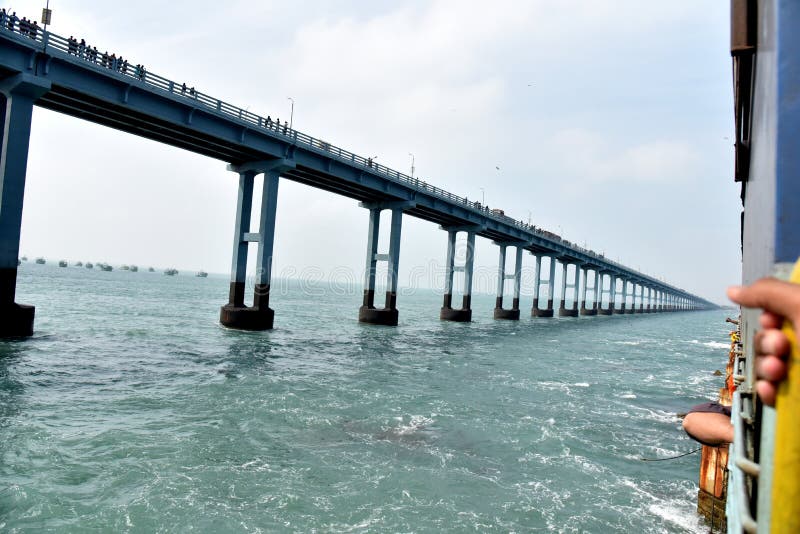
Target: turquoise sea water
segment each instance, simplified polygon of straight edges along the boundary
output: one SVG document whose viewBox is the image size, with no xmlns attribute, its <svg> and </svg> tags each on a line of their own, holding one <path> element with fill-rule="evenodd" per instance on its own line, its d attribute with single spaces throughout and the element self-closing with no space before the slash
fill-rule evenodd
<svg viewBox="0 0 800 534">
<path fill-rule="evenodd" d="M 492 320 L 493 296 L 475 296 L 473 324 L 439 322 L 440 296 L 423 289 L 399 298 L 400 327 L 363 326 L 355 321 L 361 296 L 293 283 L 272 299 L 277 329 L 264 333 L 244 333 L 220 328 L 217 311 L 227 298 L 227 279 L 67 268 L 26 263 L 21 266 L 17 301 L 37 306 L 36 335 L 27 341 L 0 342 L 0 532 L 704 532 L 695 512 L 699 455 L 659 463 L 638 460 L 688 452 L 697 446 L 683 434 L 675 414 L 715 395 L 723 380 L 711 374 L 726 364 L 728 327 L 724 311 L 590 318 Z"/>
</svg>

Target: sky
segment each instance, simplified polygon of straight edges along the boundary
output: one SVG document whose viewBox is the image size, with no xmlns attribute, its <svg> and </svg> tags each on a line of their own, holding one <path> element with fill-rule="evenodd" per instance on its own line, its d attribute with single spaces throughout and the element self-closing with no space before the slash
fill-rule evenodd
<svg viewBox="0 0 800 534">
<path fill-rule="evenodd" d="M 733 181 L 733 115 L 728 4 L 714 0 L 663 2 L 617 0 L 377 1 L 340 1 L 118 2 L 51 0 L 53 33 L 74 37 L 146 66 L 148 70 L 264 116 L 289 120 L 292 97 L 294 128 L 409 174 L 413 157 L 416 175 L 439 187 L 495 207 L 707 299 L 725 304 L 724 289 L 742 279 L 739 240 L 739 188 Z M 34 110 L 20 253 L 29 256 L 229 273 L 238 178 L 218 161 L 42 109 Z M 361 281 L 365 260 L 368 212 L 352 200 L 281 179 L 272 276 Z M 446 233 L 430 223 L 405 216 L 400 259 L 400 286 L 441 287 L 440 271 L 446 255 Z M 479 237 L 476 248 L 476 291 L 493 291 L 497 274 L 497 246 Z M 11 3 L 18 15 L 38 19 L 44 1 Z M 529 271 L 535 260 L 526 253 L 523 266 Z M 523 283 L 523 295 L 532 294 L 531 284 Z M 381 234 L 383 253 L 389 236 Z"/>
</svg>

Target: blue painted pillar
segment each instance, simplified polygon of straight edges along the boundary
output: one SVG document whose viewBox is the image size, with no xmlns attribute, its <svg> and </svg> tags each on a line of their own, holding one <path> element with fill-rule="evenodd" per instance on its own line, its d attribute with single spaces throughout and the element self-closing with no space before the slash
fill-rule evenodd
<svg viewBox="0 0 800 534">
<path fill-rule="evenodd" d="M 399 313 L 396 306 L 397 299 L 399 264 L 403 211 L 414 207 L 415 203 L 411 201 L 388 201 L 373 203 L 360 203 L 361 206 L 370 210 L 370 222 L 367 247 L 367 266 L 365 278 L 364 301 L 359 310 L 358 321 L 364 323 L 391 326 L 398 325 Z M 384 308 L 375 308 L 374 303 L 376 261 L 386 261 L 388 265 L 386 295 Z M 380 212 L 385 209 L 391 210 L 391 225 L 388 254 L 377 254 Z"/>
<path fill-rule="evenodd" d="M 369 223 L 367 241 L 366 263 L 365 270 L 365 281 L 364 285 L 362 306 L 369 308 L 374 308 L 374 304 L 377 264 L 378 246 L 379 242 L 380 216 L 381 209 L 377 208 L 369 209 Z"/>
<path fill-rule="evenodd" d="M 227 327 L 244 330 L 268 330 L 273 328 L 274 312 L 269 306 L 278 187 L 281 173 L 288 169 L 295 168 L 293 162 L 284 160 L 250 162 L 242 165 L 229 165 L 227 169 L 239 173 L 239 185 L 233 247 L 232 270 L 228 304 L 220 309 L 220 323 Z M 248 248 L 250 242 L 258 243 L 253 305 L 249 307 L 244 304 L 245 283 Z M 250 232 L 254 176 L 259 173 L 264 173 L 258 232 Z"/>
<path fill-rule="evenodd" d="M 471 300 L 472 281 L 474 264 L 475 230 L 460 227 L 448 229 L 448 242 L 445 286 L 445 292 L 443 306 L 440 312 L 440 319 L 458 322 L 470 322 L 472 317 Z M 464 270 L 464 283 L 461 309 L 452 309 L 453 273 Z M 455 267 L 455 249 L 456 237 L 459 230 L 467 231 L 467 236 L 464 267 Z"/>
<path fill-rule="evenodd" d="M 385 308 L 396 311 L 397 292 L 399 279 L 399 258 L 400 250 L 403 208 L 392 208 L 389 257 L 388 261 L 387 286 L 387 290 L 385 304 Z"/>
<path fill-rule="evenodd" d="M 580 313 L 583 314 L 587 311 L 586 306 L 586 300 L 588 289 L 588 269 L 584 267 L 581 267 L 581 276 L 583 283 L 581 291 L 580 306 Z M 576 293 L 577 296 L 577 290 Z"/>
<path fill-rule="evenodd" d="M 532 316 L 548 318 L 554 316 L 553 303 L 554 281 L 556 262 L 554 256 L 548 256 L 549 260 L 549 277 L 546 281 L 541 279 L 541 257 L 537 255 L 537 278 L 534 295 L 534 304 L 532 310 Z M 540 287 L 543 282 L 547 283 L 547 301 L 546 308 L 542 309 L 539 306 L 540 294 L 539 296 Z"/>
<path fill-rule="evenodd" d="M 279 170 L 270 170 L 264 173 L 264 183 L 262 191 L 262 197 L 256 271 L 256 281 L 254 291 L 254 300 L 253 307 L 262 314 L 269 315 L 270 329 L 272 325 L 272 319 L 274 312 L 269 307 L 269 302 L 273 256 L 278 187 L 280 174 Z"/>
<path fill-rule="evenodd" d="M 33 104 L 50 89 L 50 83 L 26 74 L 19 74 L 10 78 L 0 81 L 0 119 L 2 123 L 2 146 L 0 158 L 0 318 L 0 337 L 24 337 L 33 335 L 35 307 L 16 304 L 16 285 L 20 237 Z"/>
<path fill-rule="evenodd" d="M 589 272 L 588 268 L 584 270 L 584 277 L 582 299 L 580 312 L 580 315 L 593 316 L 598 314 L 598 307 L 600 280 L 600 274 L 598 268 L 593 268 L 594 274 L 593 299 L 594 301 L 591 307 L 587 308 L 586 305 L 586 299 L 588 288 Z"/>
<path fill-rule="evenodd" d="M 616 299 L 617 279 L 616 275 L 612 274 L 610 276 L 610 282 L 609 305 L 608 309 L 611 314 L 615 313 L 616 303 Z"/>
<path fill-rule="evenodd" d="M 638 313 L 637 302 L 637 285 L 635 281 L 631 281 L 631 308 L 629 312 L 633 314 Z"/>
<path fill-rule="evenodd" d="M 244 238 L 250 228 L 254 179 L 255 173 L 250 171 L 240 173 L 234 237 L 230 287 L 229 294 L 229 304 L 238 307 L 244 307 L 244 302 L 247 260 L 248 254 L 248 241 Z"/>
<path fill-rule="evenodd" d="M 469 320 L 471 320 L 471 296 L 474 265 L 474 254 L 476 233 L 471 231 L 467 235 L 467 245 L 464 270 L 464 282 L 462 306 L 462 311 L 469 311 Z"/>
<path fill-rule="evenodd" d="M 626 314 L 627 294 L 627 288 L 628 282 L 625 278 L 621 278 L 622 282 L 621 288 L 622 292 L 620 305 L 617 309 L 615 306 L 614 314 Z"/>
<path fill-rule="evenodd" d="M 567 283 L 569 263 L 564 262 L 562 271 L 563 276 L 562 281 L 561 305 L 559 311 L 559 316 L 564 316 L 573 317 L 578 316 L 578 295 L 580 279 L 579 278 L 579 265 L 574 263 L 574 274 L 573 283 L 569 284 Z M 567 289 L 573 289 L 573 302 L 568 309 L 566 306 L 566 293 Z"/>
<path fill-rule="evenodd" d="M 537 254 L 534 255 L 535 259 L 535 276 L 533 292 L 533 302 L 531 312 L 531 316 L 537 316 L 537 310 L 539 310 L 539 297 L 541 281 L 541 256 Z"/>
<path fill-rule="evenodd" d="M 499 256 L 498 278 L 496 304 L 494 311 L 494 318 L 499 319 L 518 320 L 520 316 L 519 303 L 521 277 L 522 255 L 522 246 L 518 244 L 509 245 L 506 243 L 498 243 L 500 251 Z M 512 309 L 503 309 L 503 298 L 505 279 L 514 279 L 514 290 L 512 304 Z M 508 276 L 505 272 L 506 251 L 508 246 L 515 246 L 516 250 L 515 259 L 515 269 L 514 274 Z"/>
<path fill-rule="evenodd" d="M 449 230 L 448 235 L 447 252 L 445 270 L 446 268 L 444 293 L 442 310 L 448 309 L 452 309 L 452 299 L 455 255 L 455 249 L 457 232 L 453 230 Z"/>
</svg>

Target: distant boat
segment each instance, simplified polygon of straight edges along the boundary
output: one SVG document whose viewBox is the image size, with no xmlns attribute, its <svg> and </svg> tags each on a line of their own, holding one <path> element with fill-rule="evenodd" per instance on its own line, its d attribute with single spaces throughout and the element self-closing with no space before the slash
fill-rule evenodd
<svg viewBox="0 0 800 534">
<path fill-rule="evenodd" d="M 100 270 L 104 271 L 109 272 L 113 270 L 113 267 L 110 265 L 103 263 L 99 263 L 98 266 L 100 269 Z"/>
<path fill-rule="evenodd" d="M 87 262 L 85 265 L 86 268 L 88 269 L 92 269 L 94 267 L 92 263 L 91 262 Z"/>
<path fill-rule="evenodd" d="M 169 276 L 173 276 L 178 274 L 178 270 L 173 268 L 170 268 L 166 270 L 165 269 L 164 274 Z"/>
<path fill-rule="evenodd" d="M 204 271 L 201 270 L 195 274 L 196 277 L 205 278 L 208 276 L 208 273 Z"/>
<path fill-rule="evenodd" d="M 74 265 L 77 267 L 82 267 L 83 265 L 84 264 L 80 261 L 79 261 Z"/>
<path fill-rule="evenodd" d="M 60 260 L 58 264 L 58 266 L 63 268 L 64 267 L 68 267 L 68 262 L 65 260 Z"/>
<path fill-rule="evenodd" d="M 138 272 L 138 267 L 136 265 L 132 265 L 131 267 L 130 265 L 130 271 L 133 272 Z"/>
<path fill-rule="evenodd" d="M 21 259 L 22 261 L 26 261 L 27 263 L 28 259 L 27 256 L 23 255 Z"/>
<path fill-rule="evenodd" d="M 130 267 L 127 265 L 123 265 L 119 268 L 122 270 L 130 270 Z"/>
<path fill-rule="evenodd" d="M 44 258 L 40 257 L 41 258 L 37 258 L 35 261 L 36 264 L 45 264 L 46 262 L 46 260 Z"/>
<path fill-rule="evenodd" d="M 148 270 L 148 272 L 155 272 L 155 269 L 153 267 L 149 267 Z"/>
</svg>

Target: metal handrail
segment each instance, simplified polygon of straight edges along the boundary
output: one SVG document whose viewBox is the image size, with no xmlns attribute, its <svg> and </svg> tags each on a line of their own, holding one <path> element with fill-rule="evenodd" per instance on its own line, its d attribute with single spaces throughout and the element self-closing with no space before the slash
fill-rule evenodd
<svg viewBox="0 0 800 534">
<path fill-rule="evenodd" d="M 37 27 L 35 33 L 28 31 L 20 19 L 0 12 L 0 30 L 5 30 L 42 44 L 44 50 L 61 52 L 72 59 L 77 59 L 112 73 L 167 92 L 176 96 L 193 100 L 208 111 L 218 113 L 285 138 L 331 157 L 335 157 L 346 163 L 359 165 L 371 172 L 417 190 L 461 205 L 484 216 L 499 221 L 589 256 L 608 265 L 633 274 L 642 279 L 654 282 L 686 297 L 697 298 L 684 290 L 665 283 L 609 259 L 603 255 L 576 245 L 556 234 L 507 216 L 477 202 L 461 197 L 423 181 L 375 162 L 372 158 L 366 158 L 273 121 L 186 86 L 148 71 L 143 67 L 132 65 L 121 57 L 110 55 L 105 51 L 101 53 L 96 47 L 83 46 L 75 39 L 69 39 Z"/>
<path fill-rule="evenodd" d="M 728 487 L 732 494 L 732 502 L 736 516 L 732 520 L 737 521 L 744 531 L 750 534 L 755 534 L 757 530 L 757 524 L 750 511 L 746 481 L 747 477 L 756 478 L 760 475 L 760 466 L 745 456 L 745 424 L 752 416 L 749 411 L 744 411 L 744 398 L 738 388 L 733 395 L 733 408 L 732 419 L 734 430 L 733 454 L 729 463 L 735 471 L 735 476 L 731 479 L 733 483 Z"/>
</svg>

